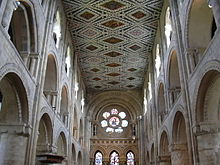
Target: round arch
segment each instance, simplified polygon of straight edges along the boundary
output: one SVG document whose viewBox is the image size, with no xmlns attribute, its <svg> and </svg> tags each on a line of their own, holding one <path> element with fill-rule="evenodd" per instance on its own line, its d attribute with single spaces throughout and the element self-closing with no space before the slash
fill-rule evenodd
<svg viewBox="0 0 220 165">
<path fill-rule="evenodd" d="M 172 137 L 173 143 L 172 154 L 171 152 L 172 157 L 174 157 L 178 155 L 180 156 L 180 159 L 172 159 L 172 164 L 189 164 L 189 157 L 187 136 L 186 127 L 185 119 L 183 114 L 179 111 L 177 111 L 174 118 L 173 124 Z M 178 148 L 181 148 L 181 150 L 178 150 Z"/>
<path fill-rule="evenodd" d="M 78 152 L 77 160 L 77 164 L 79 165 L 83 165 L 83 159 L 81 151 Z"/>
<path fill-rule="evenodd" d="M 52 126 L 52 122 L 50 116 L 46 113 L 44 113 L 41 118 L 39 123 L 38 130 L 39 134 L 38 135 L 37 146 L 36 153 L 39 154 L 45 153 L 50 151 L 50 148 L 49 147 L 52 143 L 53 130 Z"/>
</svg>

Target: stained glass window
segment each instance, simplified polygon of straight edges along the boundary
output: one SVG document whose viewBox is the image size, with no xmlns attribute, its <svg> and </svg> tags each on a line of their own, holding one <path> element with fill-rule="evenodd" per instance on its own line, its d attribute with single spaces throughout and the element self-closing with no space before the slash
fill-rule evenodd
<svg viewBox="0 0 220 165">
<path fill-rule="evenodd" d="M 102 128 L 104 128 L 106 132 L 110 134 L 113 133 L 122 133 L 124 128 L 128 126 L 128 124 L 129 124 L 127 119 L 126 118 L 126 113 L 122 111 L 123 112 L 121 112 L 114 108 L 115 109 L 111 109 L 109 112 L 107 111 L 102 114 L 103 119 L 104 118 L 101 122 L 101 124 L 100 122 Z"/>
<path fill-rule="evenodd" d="M 124 112 L 120 112 L 119 115 L 121 118 L 122 119 L 124 119 L 126 117 L 126 113 Z"/>
<path fill-rule="evenodd" d="M 111 152 L 113 153 L 110 155 L 110 165 L 119 165 L 119 157 L 118 153 L 114 151 L 115 152 Z"/>
<path fill-rule="evenodd" d="M 110 113 L 108 112 L 104 112 L 103 115 L 103 116 L 106 120 L 110 115 Z"/>
<path fill-rule="evenodd" d="M 127 127 L 128 125 L 128 121 L 126 120 L 122 120 L 122 127 Z"/>
<path fill-rule="evenodd" d="M 127 165 L 134 165 L 134 155 L 131 151 L 127 153 Z"/>
<path fill-rule="evenodd" d="M 107 127 L 108 125 L 107 121 L 105 120 L 104 119 L 101 123 L 102 128 L 103 127 Z"/>
<path fill-rule="evenodd" d="M 97 152 L 95 155 L 95 165 L 102 165 L 102 153 L 101 152 Z"/>
<path fill-rule="evenodd" d="M 113 116 L 115 117 L 111 117 L 109 121 L 109 124 L 114 127 L 118 125 L 119 125 L 120 120 L 118 119 L 120 118 Z"/>
<path fill-rule="evenodd" d="M 111 112 L 111 114 L 113 114 L 117 115 L 118 114 L 118 110 L 116 109 L 112 109 Z"/>
<path fill-rule="evenodd" d="M 114 131 L 114 129 L 109 127 L 106 129 L 106 132 L 111 133 L 115 132 Z"/>
</svg>

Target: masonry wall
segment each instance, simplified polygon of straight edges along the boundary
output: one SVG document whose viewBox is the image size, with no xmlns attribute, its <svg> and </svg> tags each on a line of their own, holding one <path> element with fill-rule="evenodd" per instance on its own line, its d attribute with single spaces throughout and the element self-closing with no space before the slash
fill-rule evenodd
<svg viewBox="0 0 220 165">
<path fill-rule="evenodd" d="M 64 12 L 60 1 L 28 1 L 2 0 L 0 3 L 0 36 L 1 40 L 0 45 L 0 79 L 1 107 L 0 116 L 9 116 L 12 114 L 18 114 L 12 119 L 2 117 L 0 121 L 0 148 L 1 152 L 0 164 L 41 164 L 42 154 L 60 156 L 64 159 L 62 164 L 82 164 L 87 151 L 84 147 L 84 141 L 83 137 L 84 131 L 84 124 L 83 101 L 86 94 L 84 85 L 80 75 L 80 71 L 77 60 L 72 47 L 70 36 L 66 23 Z M 54 26 L 57 22 L 56 13 L 59 10 L 62 24 L 60 31 L 60 36 L 56 34 L 60 42 L 54 41 Z M 67 74 L 66 61 L 66 56 L 70 57 L 70 64 L 69 71 Z M 5 84 L 12 88 L 11 94 L 4 90 Z M 5 108 L 8 104 L 14 104 L 17 109 Z M 25 92 L 20 92 L 21 88 L 18 83 L 20 83 Z M 71 53 L 66 53 L 69 47 Z M 14 98 L 13 94 L 19 96 Z M 16 119 L 19 122 L 12 122 Z M 16 82 L 18 78 L 20 82 Z"/>
<path fill-rule="evenodd" d="M 155 47 L 151 61 L 146 77 L 145 86 L 143 90 L 145 103 L 145 114 L 144 118 L 145 126 L 145 159 L 148 164 L 176 164 L 198 164 L 203 165 L 207 164 L 217 165 L 219 161 L 219 145 L 215 138 L 219 136 L 218 130 L 220 126 L 218 117 L 219 103 L 218 91 L 219 91 L 218 81 L 220 65 L 219 45 L 219 2 L 210 1 L 209 4 L 205 1 L 194 1 L 187 0 L 178 2 L 170 1 L 165 1 L 161 15 L 160 24 L 155 42 Z M 167 44 L 166 31 L 166 11 L 169 6 L 171 13 L 171 21 L 172 31 L 170 45 Z M 158 75 L 156 66 L 158 54 L 161 62 Z M 158 43 L 160 47 L 159 53 L 156 52 L 156 47 Z M 179 83 L 176 81 L 179 76 Z"/>
</svg>

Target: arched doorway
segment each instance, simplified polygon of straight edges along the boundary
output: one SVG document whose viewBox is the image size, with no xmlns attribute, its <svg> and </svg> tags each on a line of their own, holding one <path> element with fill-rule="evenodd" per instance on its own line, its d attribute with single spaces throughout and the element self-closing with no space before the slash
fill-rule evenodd
<svg viewBox="0 0 220 165">
<path fill-rule="evenodd" d="M 83 165 L 83 160 L 81 151 L 80 153 L 79 151 L 77 161 L 77 165 Z"/>
<path fill-rule="evenodd" d="M 182 164 L 189 165 L 189 158 L 188 147 L 187 138 L 186 129 L 185 120 L 183 115 L 181 112 L 177 112 L 174 119 L 173 128 L 173 134 L 172 132 L 173 140 L 171 158 L 172 164 L 179 165 L 184 165 Z"/>
<path fill-rule="evenodd" d="M 161 136 L 160 143 L 159 157 L 160 165 L 171 165 L 171 155 L 169 151 L 169 144 L 168 140 L 167 133 L 164 131 Z"/>
<path fill-rule="evenodd" d="M 25 164 L 26 156 L 26 150 L 28 143 L 28 103 L 26 91 L 24 86 L 20 78 L 16 74 L 12 73 L 7 73 L 0 81 L 0 140 L 0 146 L 1 150 L 0 157 L 0 164 L 14 164 L 12 163 L 21 164 Z M 19 150 L 19 155 L 18 153 Z"/>
<path fill-rule="evenodd" d="M 220 151 L 218 150 L 220 143 L 219 139 L 220 135 L 219 131 L 220 127 L 220 76 L 220 72 L 213 70 L 208 72 L 207 72 L 203 78 L 199 88 L 196 111 L 196 117 L 197 115 L 196 121 L 198 126 L 197 129 L 197 148 L 199 155 L 199 163 L 202 165 L 211 164 L 215 165 L 219 164 L 220 160 Z"/>
<path fill-rule="evenodd" d="M 75 165 L 76 163 L 76 150 L 74 144 L 72 144 L 72 158 L 71 156 L 72 164 Z"/>
</svg>

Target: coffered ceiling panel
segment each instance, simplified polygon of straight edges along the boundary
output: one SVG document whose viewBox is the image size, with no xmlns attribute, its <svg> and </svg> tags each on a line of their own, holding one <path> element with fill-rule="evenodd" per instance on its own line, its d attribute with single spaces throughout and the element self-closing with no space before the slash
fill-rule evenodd
<svg viewBox="0 0 220 165">
<path fill-rule="evenodd" d="M 63 0 L 64 10 L 65 10 L 68 24 L 76 54 L 78 57 L 84 80 L 88 89 L 105 90 L 123 90 L 139 88 L 143 85 L 144 74 L 148 61 L 149 55 L 151 54 L 159 17 L 162 5 L 162 0 Z"/>
</svg>

